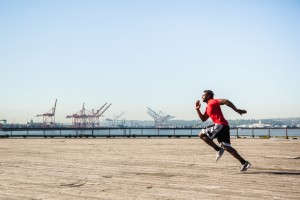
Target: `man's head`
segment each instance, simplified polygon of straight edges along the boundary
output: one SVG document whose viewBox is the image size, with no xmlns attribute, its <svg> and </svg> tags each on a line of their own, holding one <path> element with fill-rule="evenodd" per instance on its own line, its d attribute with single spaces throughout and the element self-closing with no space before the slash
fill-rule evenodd
<svg viewBox="0 0 300 200">
<path fill-rule="evenodd" d="M 214 93 L 210 90 L 204 90 L 202 96 L 202 101 L 207 103 L 209 99 L 213 99 L 214 95 Z"/>
</svg>

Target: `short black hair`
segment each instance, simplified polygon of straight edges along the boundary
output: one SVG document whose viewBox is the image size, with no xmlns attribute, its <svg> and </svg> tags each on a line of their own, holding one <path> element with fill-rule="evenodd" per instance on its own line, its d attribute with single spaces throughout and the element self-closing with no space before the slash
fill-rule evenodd
<svg viewBox="0 0 300 200">
<path fill-rule="evenodd" d="M 211 96 L 213 99 L 214 95 L 213 91 L 209 90 L 204 90 L 204 92 Z"/>
</svg>

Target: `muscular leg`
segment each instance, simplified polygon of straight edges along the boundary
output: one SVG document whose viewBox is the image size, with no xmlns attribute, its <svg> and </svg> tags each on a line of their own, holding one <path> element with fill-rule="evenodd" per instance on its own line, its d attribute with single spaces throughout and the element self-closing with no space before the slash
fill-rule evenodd
<svg viewBox="0 0 300 200">
<path fill-rule="evenodd" d="M 240 161 L 241 164 L 244 164 L 245 162 L 245 161 L 238 153 L 233 147 L 229 146 L 224 146 L 225 150 L 229 152 L 233 157 Z"/>
</svg>

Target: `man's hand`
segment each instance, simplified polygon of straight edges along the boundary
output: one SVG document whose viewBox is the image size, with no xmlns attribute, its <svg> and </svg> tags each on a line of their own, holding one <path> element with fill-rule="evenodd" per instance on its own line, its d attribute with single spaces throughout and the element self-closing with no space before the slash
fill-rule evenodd
<svg viewBox="0 0 300 200">
<path fill-rule="evenodd" d="M 197 100 L 196 103 L 196 110 L 200 109 L 201 106 L 200 101 L 201 100 Z"/>
<path fill-rule="evenodd" d="M 196 103 L 196 110 L 198 114 L 198 115 L 202 122 L 206 121 L 209 117 L 206 113 L 206 112 L 203 114 L 201 113 L 200 108 L 201 107 L 200 100 L 197 100 Z"/>
<path fill-rule="evenodd" d="M 238 109 L 235 111 L 241 115 L 247 113 L 247 111 L 245 110 Z"/>
</svg>

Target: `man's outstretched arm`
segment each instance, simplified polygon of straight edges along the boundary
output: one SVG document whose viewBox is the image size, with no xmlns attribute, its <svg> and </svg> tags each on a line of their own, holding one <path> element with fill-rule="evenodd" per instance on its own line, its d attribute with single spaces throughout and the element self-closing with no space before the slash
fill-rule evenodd
<svg viewBox="0 0 300 200">
<path fill-rule="evenodd" d="M 222 105 L 224 105 L 224 104 L 231 108 L 235 111 L 241 115 L 247 113 L 247 111 L 245 110 L 237 109 L 234 104 L 230 101 L 226 99 L 219 99 L 219 103 Z"/>
</svg>

